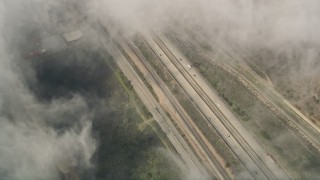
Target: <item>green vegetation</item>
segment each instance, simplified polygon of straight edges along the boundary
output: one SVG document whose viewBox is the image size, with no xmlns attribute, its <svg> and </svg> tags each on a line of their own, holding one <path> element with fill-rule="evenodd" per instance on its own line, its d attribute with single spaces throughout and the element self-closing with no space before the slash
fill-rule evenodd
<svg viewBox="0 0 320 180">
<path fill-rule="evenodd" d="M 217 131 L 212 127 L 193 103 L 188 96 L 164 65 L 158 59 L 151 49 L 143 40 L 140 36 L 137 36 L 134 41 L 135 44 L 139 49 L 142 54 L 150 64 L 160 77 L 167 85 L 181 104 L 185 110 L 186 110 L 197 126 L 204 134 L 212 144 L 217 150 L 220 155 L 227 161 L 226 164 L 231 167 L 231 168 L 235 173 L 240 172 L 242 168 L 240 164 L 235 158 L 233 153 L 227 146 L 223 139 L 219 135 Z"/>
<path fill-rule="evenodd" d="M 311 75 L 309 74 L 310 69 L 306 69 L 303 63 L 302 63 L 308 51 L 308 47 L 306 46 L 296 47 L 298 46 L 291 46 L 290 48 L 282 49 L 275 49 L 271 47 L 257 48 L 259 47 L 248 49 L 246 54 L 249 57 L 247 61 L 255 65 L 263 71 L 269 76 L 272 81 L 273 88 L 274 88 L 287 99 L 290 103 L 298 108 L 300 112 L 309 118 L 315 125 L 320 126 L 320 111 L 316 111 L 320 109 L 319 101 L 314 101 L 314 95 L 320 95 L 320 87 L 319 80 L 315 77 L 320 77 L 319 71 L 314 71 L 315 73 Z M 315 62 L 310 68 L 316 69 L 320 66 L 319 61 Z M 313 109 L 307 106 L 307 102 L 317 110 L 313 110 Z"/>
<path fill-rule="evenodd" d="M 248 62 L 248 64 L 252 70 L 256 73 L 262 78 L 265 80 L 267 80 L 267 77 L 264 72 L 257 67 L 257 66 L 252 63 Z"/>
<path fill-rule="evenodd" d="M 141 161 L 145 161 L 140 163 L 146 164 L 145 166 L 141 166 L 135 167 L 133 177 L 132 179 L 143 180 L 161 180 L 165 179 L 169 180 L 170 179 L 174 180 L 176 179 L 180 179 L 176 172 L 174 172 L 178 169 L 170 168 L 158 168 L 161 167 L 165 167 L 169 164 L 168 163 L 172 164 L 175 163 L 172 159 L 169 154 L 168 154 L 162 149 L 152 149 L 143 155 L 145 156 L 141 159 Z"/>
<path fill-rule="evenodd" d="M 132 86 L 130 81 L 125 77 L 122 71 L 118 70 L 115 73 L 116 76 L 118 80 L 126 92 L 126 93 L 129 97 L 132 105 L 133 104 L 134 105 L 137 111 L 143 119 L 147 119 L 152 118 L 152 115 L 148 110 L 142 103 L 138 98 L 138 97 L 134 90 L 133 91 L 133 86 Z"/>
<path fill-rule="evenodd" d="M 144 83 L 147 87 L 151 93 L 156 99 L 159 103 L 159 99 L 158 97 L 154 91 L 154 90 L 150 83 L 146 80 L 144 75 L 136 65 L 135 63 L 134 65 L 134 63 L 128 55 L 124 50 L 120 48 L 125 57 L 129 60 L 129 62 L 135 71 L 139 76 Z"/>
<path fill-rule="evenodd" d="M 98 165 L 97 173 L 97 179 L 178 179 L 181 175 L 181 171 L 173 161 L 166 155 L 170 153 L 163 145 L 171 150 L 171 145 L 155 121 L 152 121 L 152 116 L 137 96 L 132 87 L 130 82 L 119 69 L 115 69 L 113 75 L 109 77 L 104 83 L 107 90 L 113 92 L 106 102 L 108 105 L 105 113 L 107 118 L 100 121 L 96 121 L 93 125 L 97 136 L 100 141 L 100 145 L 96 153 L 96 157 L 94 158 Z M 142 128 L 138 127 L 143 123 L 147 124 Z"/>
<path fill-rule="evenodd" d="M 265 131 L 263 131 L 265 130 L 261 131 L 262 138 L 263 137 L 268 140 L 271 140 L 271 138 L 269 134 Z"/>
<path fill-rule="evenodd" d="M 137 35 L 135 39 L 134 40 L 135 45 L 137 46 L 142 54 L 145 58 L 151 65 L 152 66 L 163 81 L 168 84 L 169 83 L 174 83 L 174 79 L 171 75 L 170 73 L 161 62 L 161 61 L 158 60 L 158 58 L 144 41 L 141 36 Z"/>
<path fill-rule="evenodd" d="M 312 179 L 318 176 L 320 157 L 319 153 L 313 153 L 309 146 L 301 143 L 301 139 L 293 134 L 294 130 L 288 128 L 283 119 L 285 117 L 278 116 L 272 111 L 249 90 L 239 80 L 235 75 L 228 72 L 222 67 L 223 61 L 228 59 L 219 58 L 219 62 L 210 60 L 201 55 L 201 50 L 193 44 L 183 41 L 175 36 L 170 36 L 170 38 L 185 56 L 195 64 L 196 63 L 199 71 L 214 88 L 226 103 L 235 113 L 249 131 L 255 137 L 262 137 L 257 139 L 265 149 L 277 159 L 277 162 L 287 170 L 292 177 L 299 179 Z"/>
<path fill-rule="evenodd" d="M 97 142 L 97 148 L 91 159 L 94 166 L 83 174 L 80 173 L 81 179 L 95 179 L 99 180 L 114 179 L 138 179 L 144 177 L 146 173 L 150 179 L 179 179 L 182 173 L 179 167 L 166 155 L 174 152 L 170 142 L 157 124 L 153 119 L 150 113 L 138 97 L 133 88 L 131 83 L 117 67 L 111 57 L 104 51 L 98 51 L 90 49 L 87 44 L 85 45 L 74 46 L 57 53 L 49 55 L 31 62 L 35 69 L 36 75 L 39 82 L 36 86 L 32 84 L 31 88 L 35 88 L 33 91 L 37 93 L 37 97 L 43 101 L 48 101 L 58 98 L 69 98 L 75 95 L 80 95 L 88 106 L 90 117 L 87 118 L 92 119 L 92 134 Z M 75 114 L 74 118 L 68 116 L 68 122 L 59 123 L 57 128 L 68 127 L 70 122 L 79 120 Z"/>
<path fill-rule="evenodd" d="M 133 86 L 132 86 L 130 81 L 125 77 L 122 71 L 118 70 L 115 71 L 116 78 L 117 78 L 119 82 L 122 86 L 126 92 L 128 94 L 134 96 L 132 95 L 133 91 L 132 93 L 133 89 Z"/>
</svg>

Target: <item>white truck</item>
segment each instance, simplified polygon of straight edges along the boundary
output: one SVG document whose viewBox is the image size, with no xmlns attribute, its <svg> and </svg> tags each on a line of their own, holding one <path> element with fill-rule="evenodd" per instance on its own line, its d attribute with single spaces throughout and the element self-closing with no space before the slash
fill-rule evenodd
<svg viewBox="0 0 320 180">
<path fill-rule="evenodd" d="M 190 70 L 192 68 L 190 64 L 187 65 Z"/>
</svg>

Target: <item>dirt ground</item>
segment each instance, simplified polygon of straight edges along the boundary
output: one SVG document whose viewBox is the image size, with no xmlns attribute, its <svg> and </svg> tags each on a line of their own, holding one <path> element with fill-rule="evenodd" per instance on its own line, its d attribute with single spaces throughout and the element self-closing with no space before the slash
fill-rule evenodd
<svg viewBox="0 0 320 180">
<path fill-rule="evenodd" d="M 275 54 L 275 52 L 266 50 L 260 50 L 262 49 L 256 51 L 251 54 L 250 61 L 252 62 L 266 73 L 270 78 L 272 82 L 274 87 L 285 97 L 298 109 L 309 118 L 317 125 L 320 126 L 320 60 L 315 58 L 309 63 L 305 58 L 309 54 L 302 52 L 297 52 L 293 57 L 287 52 L 283 52 Z M 319 57 L 318 53 L 316 56 Z"/>
</svg>

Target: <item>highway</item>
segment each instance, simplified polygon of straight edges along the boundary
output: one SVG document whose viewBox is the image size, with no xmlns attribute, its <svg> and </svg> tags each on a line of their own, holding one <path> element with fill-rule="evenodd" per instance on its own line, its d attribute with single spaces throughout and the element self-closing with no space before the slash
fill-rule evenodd
<svg viewBox="0 0 320 180">
<path fill-rule="evenodd" d="M 162 130 L 166 135 L 183 161 L 184 161 L 187 167 L 189 172 L 193 171 L 196 177 L 202 176 L 205 177 L 210 177 L 186 142 L 173 124 L 170 119 L 148 89 L 138 75 L 124 56 L 117 48 L 113 47 L 105 41 L 104 45 L 105 49 L 113 56 L 116 63 L 121 70 L 131 83 L 135 91 L 146 107 L 153 116 L 153 117 L 159 125 Z M 96 32 L 100 35 L 105 33 L 100 30 Z"/>
<path fill-rule="evenodd" d="M 147 43 L 180 84 L 186 91 L 193 100 L 220 134 L 234 152 L 250 173 L 255 179 L 290 179 L 283 171 L 268 155 L 257 142 L 252 137 L 239 121 L 227 107 L 223 102 L 194 68 L 187 67 L 190 63 L 178 51 L 174 49 L 170 42 L 163 37 L 161 39 L 154 37 L 154 38 L 145 32 L 143 35 Z"/>
<path fill-rule="evenodd" d="M 174 120 L 178 122 L 179 125 L 186 137 L 188 142 L 193 146 L 193 148 L 201 159 L 203 164 L 210 171 L 219 179 L 234 179 L 230 171 L 226 171 L 225 164 L 222 158 L 218 156 L 218 155 L 214 148 L 208 141 L 202 133 L 197 127 L 178 101 L 166 85 L 154 70 L 149 63 L 145 60 L 143 56 L 138 49 L 133 44 L 129 44 L 123 41 L 118 42 L 121 46 L 121 47 L 129 57 L 131 61 L 135 64 L 144 75 L 144 76 L 155 92 L 160 97 L 159 100 L 161 105 L 166 108 L 167 111 Z"/>
</svg>

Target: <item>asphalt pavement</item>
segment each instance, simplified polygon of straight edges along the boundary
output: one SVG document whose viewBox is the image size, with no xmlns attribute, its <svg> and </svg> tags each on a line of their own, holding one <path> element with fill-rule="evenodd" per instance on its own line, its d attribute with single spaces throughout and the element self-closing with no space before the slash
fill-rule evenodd
<svg viewBox="0 0 320 180">
<path fill-rule="evenodd" d="M 180 84 L 187 92 L 193 100 L 212 123 L 213 126 L 218 130 L 220 134 L 239 158 L 254 178 L 261 179 L 290 179 L 276 163 L 269 157 L 267 152 L 263 150 L 256 140 L 252 137 L 235 116 L 201 76 L 193 67 L 190 68 L 191 63 L 180 53 L 176 50 L 166 38 L 162 37 L 156 41 L 148 34 L 144 33 L 144 38 L 149 45 L 174 76 Z M 221 120 L 221 116 L 225 118 Z"/>
</svg>

